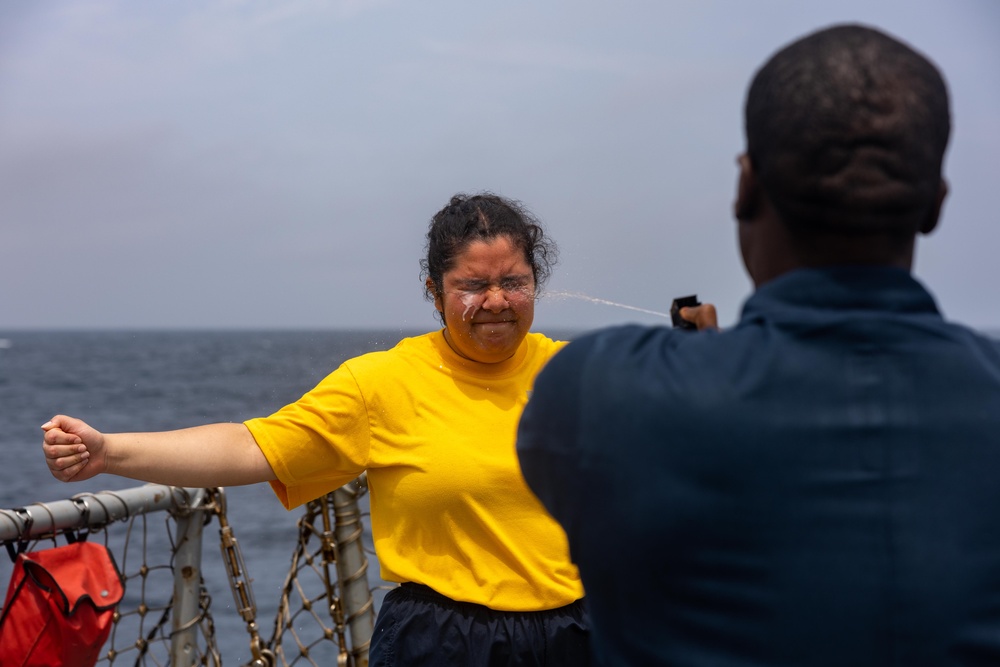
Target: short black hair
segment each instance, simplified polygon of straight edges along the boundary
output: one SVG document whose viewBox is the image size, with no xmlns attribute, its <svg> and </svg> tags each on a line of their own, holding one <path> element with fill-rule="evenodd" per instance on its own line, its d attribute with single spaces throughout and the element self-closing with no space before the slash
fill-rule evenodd
<svg viewBox="0 0 1000 667">
<path fill-rule="evenodd" d="M 778 51 L 756 74 L 747 94 L 745 110 L 747 153 L 763 189 L 790 229 L 808 233 L 860 234 L 881 233 L 909 235 L 917 232 L 936 203 L 950 127 L 948 91 L 936 66 L 909 46 L 877 30 L 859 25 L 839 25 L 807 35 Z"/>
</svg>

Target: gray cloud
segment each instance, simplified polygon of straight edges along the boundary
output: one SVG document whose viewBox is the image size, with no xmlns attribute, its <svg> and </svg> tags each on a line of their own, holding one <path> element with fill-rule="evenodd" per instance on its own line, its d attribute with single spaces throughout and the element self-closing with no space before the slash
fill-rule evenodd
<svg viewBox="0 0 1000 667">
<path fill-rule="evenodd" d="M 763 59 L 789 39 L 832 22 L 850 20 L 876 24 L 915 44 L 943 67 L 954 97 L 955 133 L 946 168 L 954 189 L 940 230 L 918 249 L 917 273 L 938 295 L 947 314 L 981 327 L 1000 327 L 1000 309 L 988 296 L 998 276 L 991 250 L 1000 239 L 988 207 L 1000 156 L 1000 92 L 993 83 L 1000 50 L 994 35 L 1000 12 L 995 3 L 960 0 L 947 4 L 848 0 L 833 6 L 776 0 L 760 3 L 518 2 L 486 7 L 454 2 L 208 2 L 193 6 L 165 2 L 67 1 L 44 4 L 5 3 L 0 16 L 0 327 L 434 327 L 433 308 L 423 300 L 417 265 L 428 219 L 455 192 L 488 189 L 520 199 L 544 219 L 562 248 L 562 262 L 536 315 L 540 327 L 589 327 L 628 321 L 658 321 L 654 315 L 555 293 L 574 292 L 647 310 L 665 311 L 674 295 L 693 292 L 717 303 L 724 321 L 732 321 L 750 288 L 737 256 L 730 206 L 741 144 L 740 109 L 746 84 Z"/>
</svg>

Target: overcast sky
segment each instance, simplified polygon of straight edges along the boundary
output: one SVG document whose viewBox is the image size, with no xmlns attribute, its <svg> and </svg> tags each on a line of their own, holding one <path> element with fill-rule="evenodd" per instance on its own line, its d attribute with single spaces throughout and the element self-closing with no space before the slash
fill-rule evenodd
<svg viewBox="0 0 1000 667">
<path fill-rule="evenodd" d="M 487 189 L 522 201 L 543 220 L 561 248 L 561 261 L 536 312 L 536 329 L 664 321 L 655 315 L 566 296 L 564 291 L 663 313 L 675 296 L 693 293 L 718 305 L 723 324 L 734 322 L 751 286 L 738 260 L 731 210 L 736 174 L 735 157 L 742 149 L 741 107 L 751 75 L 773 51 L 808 31 L 847 20 L 880 27 L 915 46 L 940 65 L 951 88 L 954 129 L 945 167 L 952 188 L 938 232 L 918 244 L 915 274 L 933 290 L 947 316 L 981 328 L 1000 328 L 1000 226 L 995 205 L 1000 173 L 1000 3 L 991 0 L 821 1 L 517 1 L 502 2 L 369 0 L 219 1 L 38 0 L 0 3 L 0 328 L 434 328 L 433 306 L 423 298 L 418 266 L 428 219 L 455 193 Z"/>
</svg>

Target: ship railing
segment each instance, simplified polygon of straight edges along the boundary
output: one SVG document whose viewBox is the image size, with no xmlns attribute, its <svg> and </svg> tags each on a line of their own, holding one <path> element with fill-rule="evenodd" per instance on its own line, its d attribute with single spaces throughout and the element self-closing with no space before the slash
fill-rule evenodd
<svg viewBox="0 0 1000 667">
<path fill-rule="evenodd" d="M 366 667 L 375 614 L 372 592 L 367 579 L 368 558 L 361 541 L 362 525 L 358 499 L 368 490 L 364 476 L 308 504 L 299 522 L 298 539 L 283 589 L 270 640 L 260 638 L 253 595 L 236 534 L 226 519 L 224 490 L 176 487 L 150 484 L 122 490 L 80 494 L 69 499 L 0 511 L 0 540 L 14 559 L 18 554 L 81 539 L 102 540 L 112 553 L 126 582 L 125 596 L 116 609 L 110 636 L 101 652 L 98 664 L 172 665 L 176 667 L 194 665 L 222 666 L 209 594 L 206 589 L 202 564 L 204 526 L 214 519 L 220 523 L 221 555 L 238 611 L 247 628 L 252 667 L 328 664 L 333 654 L 339 667 Z M 150 518 L 164 518 L 165 529 L 150 528 Z M 311 635 L 302 628 L 314 625 Z"/>
</svg>

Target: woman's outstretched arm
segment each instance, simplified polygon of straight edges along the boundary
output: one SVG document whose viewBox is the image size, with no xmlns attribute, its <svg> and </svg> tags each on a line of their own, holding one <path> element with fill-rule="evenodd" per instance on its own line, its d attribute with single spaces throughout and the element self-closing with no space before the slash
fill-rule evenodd
<svg viewBox="0 0 1000 667">
<path fill-rule="evenodd" d="M 250 432 L 243 423 L 221 423 L 163 432 L 103 434 L 79 419 L 58 414 L 41 427 L 44 432 L 43 447 L 46 463 L 54 477 L 65 482 L 87 480 L 103 472 L 146 482 L 190 487 L 235 486 L 273 480 L 277 478 Z"/>
</svg>

